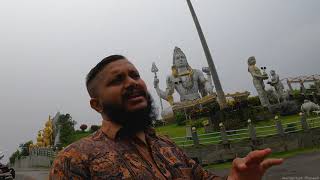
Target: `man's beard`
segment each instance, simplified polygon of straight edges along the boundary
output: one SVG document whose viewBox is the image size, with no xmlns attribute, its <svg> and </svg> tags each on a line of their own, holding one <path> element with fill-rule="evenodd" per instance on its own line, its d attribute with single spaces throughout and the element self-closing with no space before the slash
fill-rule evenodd
<svg viewBox="0 0 320 180">
<path fill-rule="evenodd" d="M 149 93 L 145 93 L 144 96 L 147 100 L 147 107 L 146 107 L 142 109 L 131 112 L 127 111 L 124 107 L 124 106 L 107 103 L 103 103 L 103 112 L 110 118 L 112 122 L 116 123 L 122 126 L 122 127 L 118 133 L 119 136 L 124 137 L 132 136 L 138 132 L 143 131 L 151 127 L 153 122 L 157 119 L 157 114 L 153 105 L 153 100 Z"/>
</svg>

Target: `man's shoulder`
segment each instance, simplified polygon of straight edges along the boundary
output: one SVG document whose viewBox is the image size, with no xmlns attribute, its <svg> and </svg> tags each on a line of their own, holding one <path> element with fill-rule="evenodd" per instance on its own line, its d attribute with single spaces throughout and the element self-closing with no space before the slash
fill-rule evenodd
<svg viewBox="0 0 320 180">
<path fill-rule="evenodd" d="M 69 158 L 73 159 L 74 158 L 83 160 L 87 160 L 91 159 L 91 156 L 93 156 L 97 154 L 107 150 L 111 148 L 113 148 L 108 143 L 110 140 L 103 134 L 101 130 L 98 130 L 98 131 L 71 144 L 66 147 L 61 151 L 59 152 L 58 157 Z"/>
</svg>

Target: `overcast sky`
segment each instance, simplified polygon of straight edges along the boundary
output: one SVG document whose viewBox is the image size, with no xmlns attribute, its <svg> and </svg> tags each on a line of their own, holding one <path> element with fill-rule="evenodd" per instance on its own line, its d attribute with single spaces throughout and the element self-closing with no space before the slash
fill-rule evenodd
<svg viewBox="0 0 320 180">
<path fill-rule="evenodd" d="M 100 124 L 101 120 L 97 113 L 90 109 L 84 80 L 88 71 L 103 58 L 111 54 L 123 54 L 136 65 L 147 84 L 152 95 L 158 100 L 153 85 L 153 75 L 150 71 L 152 62 L 155 61 L 159 69 L 160 87 L 165 90 L 165 78 L 170 72 L 174 46 L 180 47 L 185 53 L 191 66 L 198 69 L 207 66 L 205 57 L 198 36 L 185 0 L 100 0 L 92 1 L 74 0 L 62 1 L 32 0 L 24 1 L 2 0 L 0 4 L 0 109 L 0 150 L 5 152 L 7 161 L 9 155 L 17 148 L 19 143 L 35 139 L 38 130 L 42 128 L 49 115 L 54 115 L 58 110 L 62 113 L 68 113 L 80 124 Z M 320 60 L 320 0 L 267 0 L 263 1 L 251 0 L 193 0 L 194 6 L 206 37 L 225 93 L 247 90 L 255 94 L 251 78 L 247 71 L 247 58 L 252 55 L 256 56 L 258 66 L 266 66 L 268 70 L 274 69 L 280 74 L 281 78 L 303 75 L 319 74 Z"/>
</svg>

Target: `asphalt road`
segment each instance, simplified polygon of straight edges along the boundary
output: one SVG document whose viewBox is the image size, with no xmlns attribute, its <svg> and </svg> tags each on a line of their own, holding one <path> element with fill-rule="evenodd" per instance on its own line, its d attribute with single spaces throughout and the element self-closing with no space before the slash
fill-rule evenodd
<svg viewBox="0 0 320 180">
<path fill-rule="evenodd" d="M 263 180 L 320 180 L 320 152 L 312 152 L 314 153 L 310 153 L 302 154 L 292 157 L 285 159 L 284 163 L 282 165 L 276 166 L 273 167 L 268 170 L 263 178 Z M 229 171 L 229 169 L 226 169 L 222 170 L 212 170 L 216 173 L 222 176 L 222 175 L 226 175 Z"/>
<path fill-rule="evenodd" d="M 32 169 L 16 169 L 16 180 L 47 180 L 48 178 L 49 173 L 49 169 L 45 169 L 41 168 L 37 169 L 36 168 Z"/>
<path fill-rule="evenodd" d="M 309 153 L 297 155 L 298 156 L 287 158 L 282 165 L 273 167 L 267 171 L 263 179 L 264 180 L 320 180 L 320 152 L 312 152 L 314 153 Z M 48 169 L 19 169 L 15 171 L 17 175 L 16 180 L 44 180 L 48 179 Z M 222 170 L 212 170 L 216 173 L 222 176 L 228 173 L 230 169 L 226 169 Z"/>
</svg>

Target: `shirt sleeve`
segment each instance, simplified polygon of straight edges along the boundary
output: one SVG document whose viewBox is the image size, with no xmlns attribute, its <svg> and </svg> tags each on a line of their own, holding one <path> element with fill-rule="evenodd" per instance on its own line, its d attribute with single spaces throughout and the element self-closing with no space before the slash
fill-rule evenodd
<svg viewBox="0 0 320 180">
<path fill-rule="evenodd" d="M 221 177 L 213 173 L 206 171 L 208 170 L 203 169 L 203 167 L 197 163 L 192 159 L 186 156 L 186 160 L 188 163 L 192 168 L 192 173 L 193 179 L 202 180 L 226 180 L 227 178 L 227 176 L 223 177 Z"/>
<path fill-rule="evenodd" d="M 206 170 L 198 163 L 191 158 L 186 155 L 183 150 L 179 147 L 171 140 L 167 137 L 163 137 L 173 145 L 181 155 L 187 164 L 191 169 L 192 179 L 197 180 L 227 180 L 228 177 L 226 176 L 222 176 L 224 177 L 218 176 L 218 175 L 211 172 L 209 172 Z"/>
<path fill-rule="evenodd" d="M 90 175 L 89 170 L 87 170 L 85 162 L 84 162 L 80 153 L 76 152 L 72 149 L 69 149 L 71 150 L 61 152 L 56 158 L 53 163 L 49 176 L 49 180 L 70 180 L 68 179 L 77 180 L 81 180 L 90 179 Z"/>
</svg>

